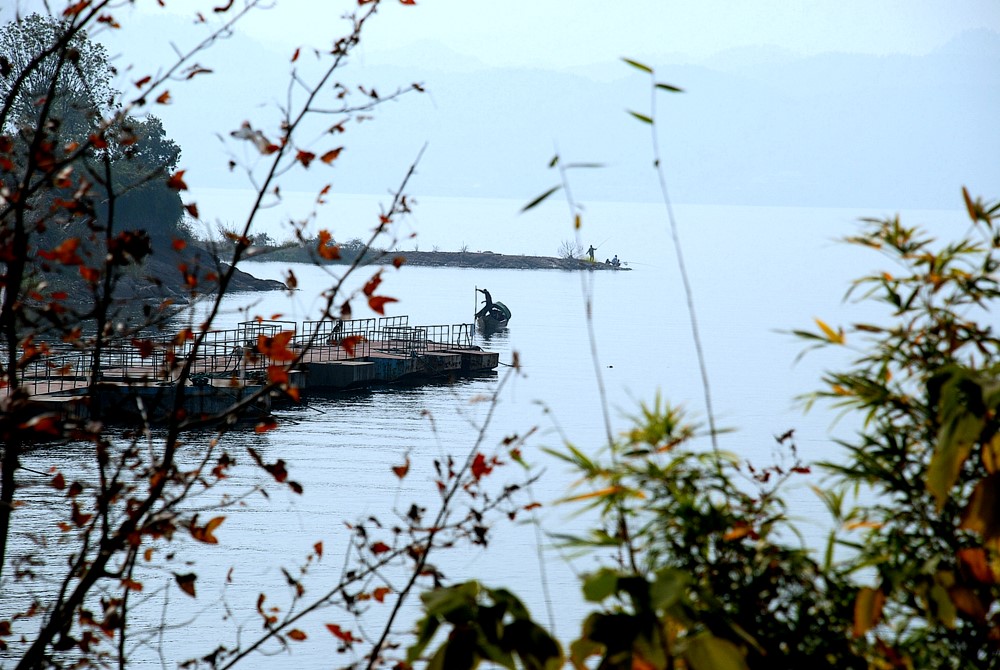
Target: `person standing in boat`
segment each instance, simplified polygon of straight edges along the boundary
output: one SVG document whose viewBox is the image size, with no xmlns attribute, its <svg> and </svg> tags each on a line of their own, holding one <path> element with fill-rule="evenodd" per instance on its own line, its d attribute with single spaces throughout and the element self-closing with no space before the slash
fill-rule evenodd
<svg viewBox="0 0 1000 670">
<path fill-rule="evenodd" d="M 482 292 L 485 297 L 485 305 L 480 311 L 476 313 L 476 317 L 479 318 L 484 316 L 492 310 L 493 306 L 493 302 L 490 293 L 485 289 L 477 289 L 478 292 Z"/>
</svg>

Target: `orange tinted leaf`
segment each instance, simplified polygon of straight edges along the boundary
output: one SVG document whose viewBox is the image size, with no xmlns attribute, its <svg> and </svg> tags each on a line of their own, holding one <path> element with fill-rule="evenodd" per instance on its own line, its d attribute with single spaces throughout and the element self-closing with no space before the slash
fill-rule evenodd
<svg viewBox="0 0 1000 670">
<path fill-rule="evenodd" d="M 368 303 L 370 308 L 377 313 L 384 315 L 384 308 L 385 304 L 399 301 L 395 298 L 380 296 L 373 296 L 369 298 Z"/>
<path fill-rule="evenodd" d="M 374 542 L 370 547 L 371 551 L 376 555 L 384 553 L 390 551 L 391 547 L 382 542 Z"/>
<path fill-rule="evenodd" d="M 257 343 L 258 350 L 264 355 L 275 361 L 290 361 L 296 358 L 297 354 L 289 348 L 289 343 L 294 335 L 294 331 L 282 331 L 271 337 L 259 335 Z"/>
<path fill-rule="evenodd" d="M 203 527 L 192 525 L 190 530 L 193 538 L 198 541 L 209 544 L 218 544 L 218 540 L 213 533 L 216 528 L 226 519 L 223 515 L 212 519 Z"/>
<path fill-rule="evenodd" d="M 317 251 L 321 257 L 327 260 L 336 260 L 340 258 L 340 250 L 339 246 L 333 243 L 332 235 L 326 230 L 321 230 L 318 235 L 318 240 Z"/>
<path fill-rule="evenodd" d="M 354 357 L 356 346 L 364 341 L 364 337 L 360 335 L 351 335 L 342 339 L 340 343 L 341 348 L 343 348 L 349 357 Z"/>
<path fill-rule="evenodd" d="M 491 472 L 493 468 L 486 460 L 485 456 L 481 453 L 477 453 L 471 466 L 471 470 L 474 478 L 477 480 Z"/>
<path fill-rule="evenodd" d="M 133 346 L 137 349 L 141 358 L 149 358 L 153 352 L 154 346 L 152 341 L 148 340 L 133 339 L 132 342 Z"/>
<path fill-rule="evenodd" d="M 297 159 L 304 167 L 308 168 L 311 163 L 316 157 L 314 153 L 302 150 L 297 151 L 296 161 Z"/>
<path fill-rule="evenodd" d="M 172 246 L 174 250 L 179 251 L 183 250 L 187 246 L 187 242 L 183 239 L 175 238 L 172 242 Z"/>
<path fill-rule="evenodd" d="M 140 89 L 142 88 L 151 81 L 151 76 L 148 75 L 135 82 L 135 86 Z"/>
<path fill-rule="evenodd" d="M 307 635 L 302 631 L 298 629 L 293 629 L 287 632 L 287 637 L 293 640 L 298 641 L 303 641 L 307 639 Z"/>
<path fill-rule="evenodd" d="M 74 16 L 82 12 L 91 4 L 90 0 L 82 0 L 69 6 L 63 11 L 63 15 L 67 17 Z"/>
<path fill-rule="evenodd" d="M 392 265 L 397 269 L 401 267 L 406 261 L 405 257 L 401 256 L 397 256 L 393 258 Z"/>
<path fill-rule="evenodd" d="M 65 488 L 66 484 L 64 477 L 61 473 L 57 473 L 50 482 L 49 485 L 58 490 L 62 490 Z"/>
<path fill-rule="evenodd" d="M 196 203 L 192 203 L 184 205 L 185 210 L 194 218 L 196 219 L 200 218 L 199 210 L 198 209 Z"/>
<path fill-rule="evenodd" d="M 403 465 L 397 466 L 393 466 L 392 470 L 397 477 L 401 479 L 405 477 L 408 472 L 410 465 L 410 461 L 407 455 Z"/>
<path fill-rule="evenodd" d="M 369 297 L 373 296 L 375 291 L 382 281 L 381 276 L 381 271 L 379 271 L 370 279 L 366 283 L 363 289 L 364 294 Z"/>
<path fill-rule="evenodd" d="M 328 164 L 332 164 L 333 161 L 337 159 L 343 150 L 344 147 L 338 147 L 338 148 L 325 152 L 321 157 L 322 162 Z"/>
<path fill-rule="evenodd" d="M 168 104 L 171 98 L 169 90 L 166 90 L 156 98 L 156 102 L 160 104 Z"/>
<path fill-rule="evenodd" d="M 344 642 L 347 646 L 356 641 L 361 641 L 360 638 L 355 638 L 351 631 L 345 630 L 336 624 L 325 624 L 326 628 L 336 637 Z"/>
<path fill-rule="evenodd" d="M 885 597 L 881 590 L 863 586 L 858 592 L 855 603 L 853 633 L 854 637 L 862 637 L 880 620 Z"/>
<path fill-rule="evenodd" d="M 996 576 L 990 566 L 989 558 L 986 552 L 982 547 L 977 548 L 966 548 L 960 549 L 957 553 L 960 565 L 969 576 L 976 581 L 985 584 L 991 584 L 998 580 Z"/>
<path fill-rule="evenodd" d="M 391 588 L 382 586 L 377 588 L 373 591 L 372 596 L 377 602 L 382 603 L 384 602 L 385 596 L 391 593 Z"/>
<path fill-rule="evenodd" d="M 78 504 L 74 499 L 71 515 L 71 519 L 78 528 L 85 525 L 93 518 L 94 514 L 85 514 L 81 512 Z"/>
<path fill-rule="evenodd" d="M 132 591 L 140 592 L 144 589 L 142 583 L 127 578 L 122 580 L 122 586 L 126 589 Z"/>
<path fill-rule="evenodd" d="M 186 190 L 187 186 L 183 179 L 183 175 L 185 174 L 186 170 L 180 170 L 168 178 L 166 186 L 174 190 Z"/>
<path fill-rule="evenodd" d="M 77 253 L 80 243 L 79 238 L 69 238 L 61 243 L 52 250 L 39 250 L 38 255 L 45 259 L 57 262 L 64 265 L 79 265 L 83 261 Z"/>
<path fill-rule="evenodd" d="M 318 540 L 313 546 L 313 548 L 318 557 L 322 557 L 323 553 L 323 542 Z"/>
<path fill-rule="evenodd" d="M 723 540 L 728 541 L 737 540 L 753 533 L 752 527 L 744 522 L 738 522 L 733 529 L 723 535 Z"/>
<path fill-rule="evenodd" d="M 287 383 L 289 379 L 288 370 L 286 367 L 278 365 L 270 365 L 267 370 L 268 380 L 270 383 L 279 384 Z"/>
<path fill-rule="evenodd" d="M 270 431 L 275 429 L 279 426 L 276 421 L 272 419 L 268 419 L 257 424 L 254 428 L 255 433 L 262 434 Z"/>
<path fill-rule="evenodd" d="M 195 584 L 197 577 L 194 573 L 190 573 L 183 575 L 174 573 L 175 578 L 179 587 L 191 597 L 196 597 Z"/>
</svg>

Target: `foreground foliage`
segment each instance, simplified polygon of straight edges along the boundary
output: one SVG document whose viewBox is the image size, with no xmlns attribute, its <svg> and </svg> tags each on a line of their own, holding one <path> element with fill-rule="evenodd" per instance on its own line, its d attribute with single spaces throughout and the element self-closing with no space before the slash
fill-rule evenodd
<svg viewBox="0 0 1000 670">
<path fill-rule="evenodd" d="M 857 356 L 849 370 L 826 374 L 823 388 L 813 398 L 862 415 L 863 428 L 854 441 L 842 444 L 843 457 L 821 465 L 825 488 L 815 488 L 831 513 L 833 528 L 825 553 L 801 546 L 787 517 L 788 485 L 817 468 L 799 460 L 792 430 L 776 438 L 786 458 L 766 467 L 747 463 L 734 454 L 697 448 L 698 428 L 658 398 L 635 418 L 633 430 L 619 437 L 599 459 L 572 445 L 551 452 L 575 469 L 582 489 L 565 502 L 595 511 L 601 523 L 585 536 L 560 538 L 568 546 L 608 558 L 606 567 L 582 578 L 584 597 L 597 606 L 569 648 L 568 659 L 577 668 L 628 669 L 740 670 L 750 668 L 1000 668 L 1000 342 L 988 320 L 1000 294 L 997 271 L 1000 266 L 1000 205 L 974 200 L 963 191 L 971 226 L 967 237 L 939 246 L 929 234 L 895 219 L 869 220 L 849 242 L 884 254 L 894 270 L 859 278 L 850 293 L 888 306 L 886 321 L 835 328 L 817 319 L 818 330 L 797 332 L 813 347 L 851 347 Z M 427 600 L 427 616 L 454 629 L 437 654 L 447 653 L 468 623 L 443 614 L 438 600 Z M 548 639 L 522 640 L 521 652 L 540 654 L 554 643 Z M 476 627 L 495 626 L 492 610 L 475 620 Z M 474 667 L 483 654 L 466 656 L 460 667 Z"/>
</svg>

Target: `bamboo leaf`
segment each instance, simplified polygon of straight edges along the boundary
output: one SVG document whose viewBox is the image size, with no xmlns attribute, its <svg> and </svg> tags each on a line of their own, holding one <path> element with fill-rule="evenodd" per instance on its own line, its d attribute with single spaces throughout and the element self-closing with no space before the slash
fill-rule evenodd
<svg viewBox="0 0 1000 670">
<path fill-rule="evenodd" d="M 657 89 L 665 90 L 671 92 L 680 93 L 684 92 L 683 89 L 668 84 L 662 83 L 657 83 L 656 86 Z"/>
<path fill-rule="evenodd" d="M 622 58 L 623 62 L 635 68 L 653 75 L 653 69 L 646 65 L 634 60 L 626 58 Z"/>
<path fill-rule="evenodd" d="M 840 344 L 844 344 L 844 336 L 843 332 L 835 331 L 823 321 L 815 317 L 815 322 L 831 343 Z"/>
<path fill-rule="evenodd" d="M 885 595 L 881 590 L 868 587 L 864 587 L 859 590 L 855 601 L 853 633 L 854 637 L 861 637 L 880 620 L 885 599 Z"/>
<path fill-rule="evenodd" d="M 645 123 L 652 125 L 654 120 L 650 117 L 639 113 L 634 111 L 628 110 L 628 113 L 637 119 Z"/>
<path fill-rule="evenodd" d="M 555 186 L 534 199 L 522 208 L 520 212 L 524 212 L 538 205 L 550 196 L 560 190 L 562 186 Z"/>
</svg>

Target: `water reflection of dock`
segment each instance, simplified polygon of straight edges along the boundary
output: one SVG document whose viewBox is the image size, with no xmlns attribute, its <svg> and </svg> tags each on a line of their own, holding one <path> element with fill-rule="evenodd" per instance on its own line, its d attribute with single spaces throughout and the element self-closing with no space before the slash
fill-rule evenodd
<svg viewBox="0 0 1000 670">
<path fill-rule="evenodd" d="M 268 415 L 274 400 L 288 396 L 259 393 L 269 380 L 283 379 L 301 400 L 311 393 L 327 393 L 397 382 L 454 378 L 492 372 L 497 368 L 499 355 L 473 345 L 474 324 L 410 326 L 406 316 L 375 319 L 303 322 L 257 320 L 239 323 L 235 329 L 208 332 L 196 349 L 194 333 L 182 330 L 107 342 L 96 365 L 93 351 L 51 351 L 22 370 L 21 385 L 29 392 L 34 412 L 86 419 L 98 405 L 104 421 L 128 423 L 144 420 L 159 422 L 177 407 L 189 417 L 218 415 L 243 402 L 240 412 L 245 419 Z M 190 359 L 185 384 L 180 384 L 182 367 Z"/>
</svg>

